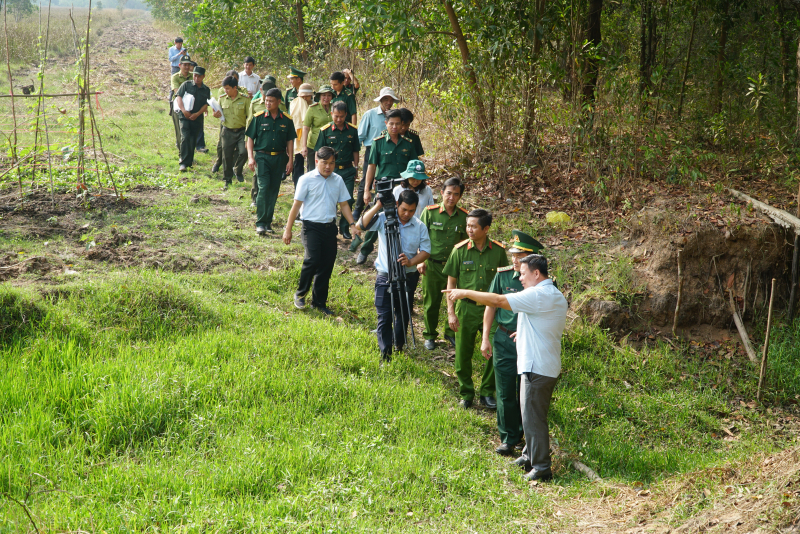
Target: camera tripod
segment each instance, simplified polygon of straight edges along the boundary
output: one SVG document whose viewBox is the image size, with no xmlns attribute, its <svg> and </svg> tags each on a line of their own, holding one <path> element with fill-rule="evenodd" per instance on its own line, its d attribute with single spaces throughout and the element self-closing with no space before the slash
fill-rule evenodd
<svg viewBox="0 0 800 534">
<path fill-rule="evenodd" d="M 382 204 L 386 219 L 385 230 L 387 245 L 387 252 L 388 280 L 390 288 L 390 300 L 392 313 L 393 341 L 394 347 L 398 347 L 398 330 L 395 326 L 396 318 L 395 299 L 400 298 L 400 324 L 404 325 L 406 317 L 411 330 L 412 346 L 416 349 L 416 342 L 411 314 L 412 310 L 412 300 L 407 293 L 407 286 L 406 267 L 397 261 L 402 251 L 400 239 L 400 222 L 397 210 L 397 205 L 392 191 L 393 187 L 393 181 L 387 177 L 376 182 L 376 193 Z"/>
</svg>

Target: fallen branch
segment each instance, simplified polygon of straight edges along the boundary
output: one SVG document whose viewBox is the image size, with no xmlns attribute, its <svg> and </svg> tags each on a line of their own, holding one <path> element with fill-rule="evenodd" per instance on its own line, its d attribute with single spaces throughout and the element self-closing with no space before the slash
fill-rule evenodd
<svg viewBox="0 0 800 534">
<path fill-rule="evenodd" d="M 748 334 L 740 317 L 733 298 L 733 294 L 729 289 L 729 299 L 734 321 L 741 338 L 744 347 L 747 353 L 749 358 L 753 363 L 757 363 L 758 359 L 751 345 Z"/>
<path fill-rule="evenodd" d="M 590 480 L 595 481 L 602 481 L 602 478 L 595 472 L 590 468 L 581 462 L 576 460 L 572 460 L 572 464 L 575 469 L 580 472 L 586 475 Z"/>
<path fill-rule="evenodd" d="M 0 266 L 0 269 L 4 270 L 6 269 L 10 269 L 18 266 L 30 261 L 38 259 L 46 259 L 42 257 L 35 256 L 14 264 L 6 266 Z"/>
<path fill-rule="evenodd" d="M 735 197 L 751 204 L 754 208 L 770 217 L 774 221 L 781 226 L 794 231 L 796 234 L 800 235 L 800 218 L 796 217 L 788 212 L 773 207 L 768 204 L 764 203 L 736 190 L 728 188 L 727 190 Z"/>
</svg>

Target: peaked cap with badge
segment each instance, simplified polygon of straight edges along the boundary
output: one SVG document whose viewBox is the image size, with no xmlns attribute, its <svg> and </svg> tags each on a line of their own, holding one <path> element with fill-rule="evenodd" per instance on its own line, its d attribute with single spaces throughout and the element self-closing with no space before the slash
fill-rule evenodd
<svg viewBox="0 0 800 534">
<path fill-rule="evenodd" d="M 512 232 L 513 235 L 508 252 L 512 253 L 524 253 L 535 254 L 546 247 L 529 235 L 519 230 L 514 229 Z"/>
</svg>

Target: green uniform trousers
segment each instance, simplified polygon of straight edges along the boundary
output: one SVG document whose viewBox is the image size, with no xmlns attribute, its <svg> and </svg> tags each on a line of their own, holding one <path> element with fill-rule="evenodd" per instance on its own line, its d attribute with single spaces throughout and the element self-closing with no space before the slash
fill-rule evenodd
<svg viewBox="0 0 800 534">
<path fill-rule="evenodd" d="M 180 121 L 178 116 L 181 112 L 173 112 L 171 116 L 174 127 L 176 140 L 176 148 L 180 151 L 181 139 Z"/>
<path fill-rule="evenodd" d="M 456 305 L 456 315 L 460 324 L 455 336 L 456 342 L 455 369 L 459 382 L 459 391 L 462 398 L 466 400 L 472 401 L 475 395 L 475 389 L 472 376 L 473 366 L 473 358 L 475 354 L 476 334 L 482 332 L 484 307 L 460 299 Z M 494 366 L 491 358 L 485 364 L 479 391 L 480 396 L 494 397 L 495 391 L 495 385 Z M 480 359 L 485 361 L 481 354 Z"/>
<path fill-rule="evenodd" d="M 443 273 L 444 265 L 428 259 L 425 263 L 426 267 L 425 274 L 422 278 L 422 288 L 424 323 L 423 337 L 427 340 L 435 340 L 438 336 L 437 328 L 439 323 L 440 311 L 443 295 L 442 290 L 446 289 L 448 276 Z M 455 337 L 455 334 L 450 327 L 448 322 L 446 322 L 445 331 L 445 336 L 450 337 Z"/>
<path fill-rule="evenodd" d="M 495 374 L 497 410 L 497 423 L 501 442 L 510 445 L 515 445 L 522 441 L 523 433 L 521 411 L 519 400 L 519 387 L 520 379 L 517 368 L 517 360 L 516 343 L 509 336 L 507 332 L 497 329 L 493 339 L 493 355 Z"/>
<path fill-rule="evenodd" d="M 256 200 L 257 216 L 256 226 L 260 226 L 271 227 L 276 202 L 278 197 L 284 171 L 288 162 L 288 155 L 284 152 L 275 156 L 264 154 L 256 151 L 255 155 L 257 164 L 258 180 L 258 192 Z"/>
<path fill-rule="evenodd" d="M 357 167 L 354 166 L 346 169 L 338 170 L 333 171 L 341 176 L 349 193 L 352 198 L 348 201 L 351 211 L 355 202 L 353 198 L 353 194 L 357 172 Z M 340 233 L 344 234 L 345 231 L 349 229 L 349 224 L 342 214 L 340 217 L 339 227 Z"/>
<path fill-rule="evenodd" d="M 363 255 L 368 256 L 374 249 L 375 244 L 378 238 L 378 232 L 369 231 L 364 233 L 363 241 L 361 247 L 360 251 Z"/>
<path fill-rule="evenodd" d="M 234 173 L 238 176 L 243 174 L 243 168 L 248 159 L 247 154 L 245 141 L 246 141 L 245 131 L 243 127 L 237 131 L 222 127 L 220 134 L 220 142 L 222 154 L 222 162 L 224 181 L 229 184 L 233 181 Z"/>
</svg>

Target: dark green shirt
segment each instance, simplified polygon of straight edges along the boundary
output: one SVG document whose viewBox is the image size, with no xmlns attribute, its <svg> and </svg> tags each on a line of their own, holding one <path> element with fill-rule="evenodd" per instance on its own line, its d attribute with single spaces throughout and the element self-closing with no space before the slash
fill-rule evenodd
<svg viewBox="0 0 800 534">
<path fill-rule="evenodd" d="M 208 104 L 208 101 L 211 97 L 211 90 L 207 85 L 197 86 L 193 80 L 188 80 L 179 87 L 176 96 L 183 97 L 186 93 L 193 95 L 195 99 L 191 110 L 187 110 L 191 113 L 195 113 Z"/>
<path fill-rule="evenodd" d="M 406 137 L 400 136 L 396 145 L 392 140 L 389 134 L 385 134 L 374 139 L 370 153 L 369 164 L 376 164 L 375 182 L 385 177 L 401 179 L 400 173 L 406 170 L 408 162 L 413 159 L 418 159 L 418 155 L 415 150 L 412 141 Z"/>
<path fill-rule="evenodd" d="M 250 122 L 247 128 L 246 135 L 254 140 L 254 151 L 280 152 L 285 153 L 288 142 L 297 138 L 296 132 L 292 119 L 283 113 L 279 111 L 276 120 L 268 113 L 264 112 L 253 118 Z"/>
<path fill-rule="evenodd" d="M 288 109 L 291 103 L 298 95 L 298 90 L 292 87 L 285 91 L 284 96 L 284 103 L 287 109 Z"/>
<path fill-rule="evenodd" d="M 448 215 L 443 203 L 436 205 L 428 206 L 419 218 L 428 229 L 431 243 L 431 259 L 440 263 L 446 261 L 456 244 L 467 239 L 466 228 L 467 211 L 459 207 L 454 210 L 453 215 Z"/>
<path fill-rule="evenodd" d="M 335 151 L 336 155 L 336 166 L 354 163 L 353 152 L 360 152 L 360 143 L 358 135 L 358 128 L 346 122 L 343 130 L 338 129 L 332 121 L 329 124 L 321 128 L 314 149 L 315 152 L 324 146 L 332 147 Z"/>
<path fill-rule="evenodd" d="M 524 289 L 519 279 L 519 272 L 515 271 L 513 266 L 507 266 L 499 269 L 489 288 L 489 292 L 501 295 L 512 294 L 520 292 Z M 495 314 L 495 322 L 511 331 L 516 331 L 517 327 L 517 314 L 512 311 L 497 307 Z"/>
<path fill-rule="evenodd" d="M 340 93 L 334 95 L 331 101 L 331 105 L 338 101 L 344 101 L 347 105 L 347 111 L 346 122 L 352 122 L 352 116 L 357 113 L 357 107 L 354 93 L 349 89 L 344 88 Z"/>
<path fill-rule="evenodd" d="M 470 238 L 456 245 L 449 257 L 443 271 L 447 276 L 451 276 L 457 279 L 457 288 L 487 292 L 496 275 L 497 269 L 508 265 L 508 261 L 505 248 L 498 243 L 487 239 L 483 251 L 479 251 Z"/>
<path fill-rule="evenodd" d="M 414 145 L 418 157 L 424 155 L 424 151 L 419 134 L 415 131 L 410 129 L 403 135 L 410 139 Z"/>
</svg>

